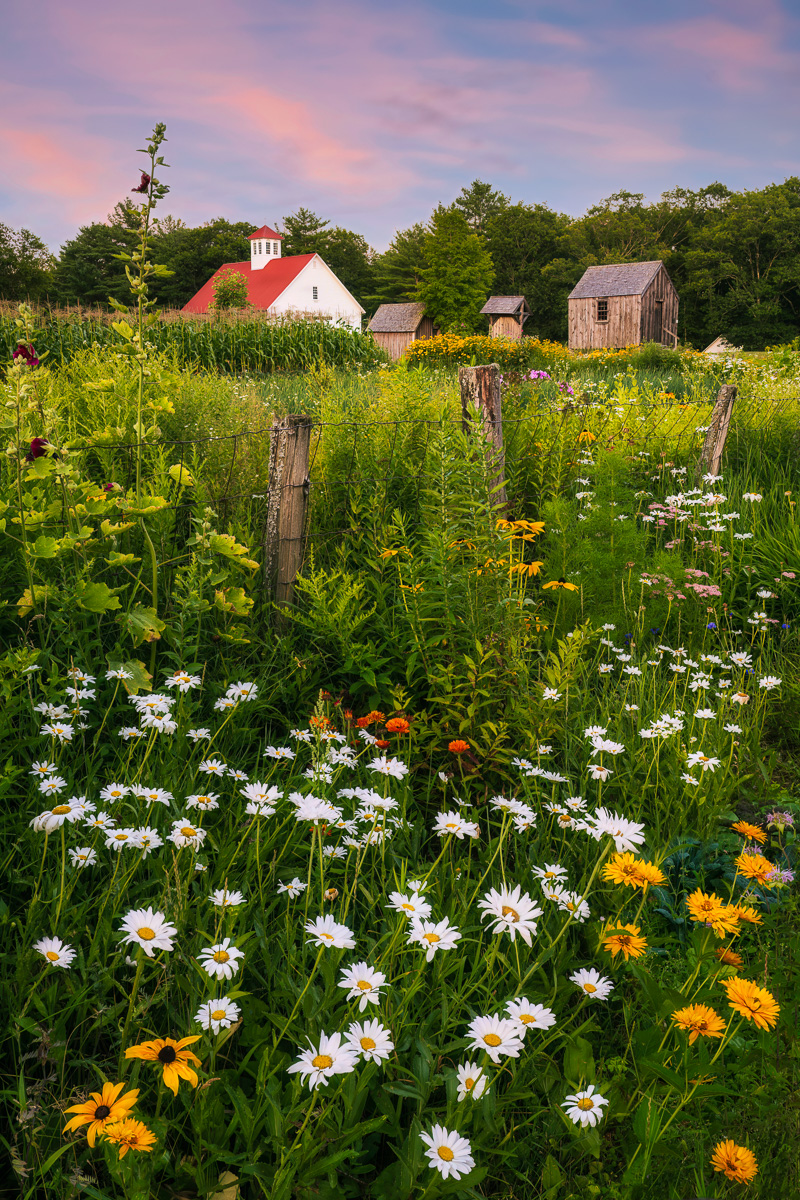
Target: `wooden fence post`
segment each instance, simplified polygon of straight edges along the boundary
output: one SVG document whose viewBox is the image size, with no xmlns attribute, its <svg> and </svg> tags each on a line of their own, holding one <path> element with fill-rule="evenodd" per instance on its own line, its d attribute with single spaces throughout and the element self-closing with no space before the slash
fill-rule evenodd
<svg viewBox="0 0 800 1200">
<path fill-rule="evenodd" d="M 737 388 L 732 385 L 723 385 L 718 394 L 704 442 L 700 460 L 697 470 L 698 482 L 705 473 L 719 475 L 722 456 L 728 433 L 733 405 L 737 395 Z"/>
<path fill-rule="evenodd" d="M 303 558 L 303 540 L 308 496 L 311 419 L 304 415 L 291 415 L 274 420 L 270 435 L 269 484 L 269 499 L 264 548 L 264 578 L 268 592 L 277 605 L 283 607 L 292 604 L 295 581 Z"/>
<path fill-rule="evenodd" d="M 507 504 L 505 481 L 500 378 L 499 364 L 487 364 L 471 367 L 460 367 L 458 374 L 462 411 L 462 427 L 466 433 L 472 426 L 473 421 L 477 421 L 490 444 L 486 461 L 494 475 L 492 485 L 499 490 L 494 491 L 493 502 L 498 508 Z"/>
</svg>

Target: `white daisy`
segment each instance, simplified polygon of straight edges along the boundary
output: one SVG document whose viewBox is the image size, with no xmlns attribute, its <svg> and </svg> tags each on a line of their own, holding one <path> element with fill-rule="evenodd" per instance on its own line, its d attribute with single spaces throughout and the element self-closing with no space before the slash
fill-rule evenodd
<svg viewBox="0 0 800 1200">
<path fill-rule="evenodd" d="M 462 935 L 458 929 L 450 925 L 448 917 L 437 923 L 431 921 L 412 918 L 411 925 L 408 935 L 408 944 L 418 943 L 426 949 L 426 961 L 430 962 L 437 951 L 453 949 Z"/>
<path fill-rule="evenodd" d="M 500 1056 L 518 1057 L 523 1047 L 523 1034 L 520 1028 L 520 1021 L 495 1014 L 487 1016 L 479 1016 L 473 1019 L 468 1026 L 467 1037 L 471 1038 L 469 1049 L 484 1050 L 494 1062 L 499 1064 Z"/>
<path fill-rule="evenodd" d="M 436 814 L 433 832 L 439 836 L 455 835 L 460 841 L 466 836 L 477 838 L 479 834 L 479 827 L 477 823 L 464 820 L 459 813 L 452 811 Z"/>
<path fill-rule="evenodd" d="M 563 891 L 560 896 L 557 902 L 559 908 L 570 913 L 574 920 L 583 923 L 590 915 L 590 909 L 584 898 L 575 892 L 567 891 Z"/>
<path fill-rule="evenodd" d="M 528 1029 L 540 1029 L 545 1030 L 556 1024 L 556 1017 L 552 1010 L 544 1006 L 536 1004 L 531 1004 L 525 996 L 506 1003 L 506 1012 L 510 1018 L 520 1024 L 523 1038 Z"/>
<path fill-rule="evenodd" d="M 95 849 L 88 847 L 78 847 L 68 849 L 68 854 L 72 865 L 79 869 L 91 866 L 96 865 L 97 861 L 97 855 Z"/>
<path fill-rule="evenodd" d="M 212 904 L 216 907 L 235 907 L 244 903 L 244 897 L 242 893 L 238 891 L 228 891 L 224 888 L 215 890 L 209 897 Z"/>
<path fill-rule="evenodd" d="M 149 907 L 146 909 L 130 910 L 123 919 L 122 926 L 119 932 L 127 935 L 123 940 L 124 944 L 131 943 L 139 945 L 148 957 L 153 957 L 155 951 L 159 950 L 171 951 L 174 947 L 174 939 L 177 935 L 177 928 L 168 922 L 163 913 Z"/>
<path fill-rule="evenodd" d="M 474 1102 L 483 1095 L 489 1083 L 489 1079 L 483 1072 L 483 1068 L 476 1063 L 468 1062 L 457 1067 L 457 1075 L 458 1087 L 457 1098 L 459 1102 L 463 1101 L 469 1094 Z"/>
<path fill-rule="evenodd" d="M 296 757 L 295 752 L 289 747 L 276 747 L 269 744 L 263 752 L 264 756 L 279 760 L 291 760 Z"/>
<path fill-rule="evenodd" d="M 219 979 L 224 978 L 230 980 L 239 968 L 239 960 L 244 957 L 244 952 L 232 945 L 230 938 L 226 937 L 222 942 L 203 949 L 197 957 L 204 970 L 212 977 Z"/>
<path fill-rule="evenodd" d="M 544 882 L 555 882 L 559 880 L 566 880 L 567 876 L 567 870 L 558 864 L 547 864 L 543 867 L 533 867 L 531 872 Z"/>
<path fill-rule="evenodd" d="M 239 1019 L 241 1010 L 238 1005 L 227 997 L 223 997 L 210 1000 L 201 1006 L 193 1019 L 205 1029 L 217 1034 L 224 1028 L 230 1028 L 233 1023 Z"/>
<path fill-rule="evenodd" d="M 186 737 L 196 742 L 200 740 L 209 740 L 211 736 L 211 732 L 209 728 L 194 728 L 187 730 Z"/>
<path fill-rule="evenodd" d="M 411 892 L 407 895 L 396 891 L 389 894 L 390 905 L 385 906 L 393 908 L 410 919 L 424 919 L 430 917 L 432 912 L 431 905 L 415 892 Z"/>
<path fill-rule="evenodd" d="M 45 958 L 49 965 L 56 967 L 69 968 L 77 953 L 72 947 L 57 938 L 43 938 L 34 944 L 34 948 Z"/>
<path fill-rule="evenodd" d="M 338 985 L 341 988 L 349 989 L 346 999 L 359 999 L 359 1011 L 363 1013 L 368 1003 L 379 1004 L 381 998 L 380 989 L 386 985 L 386 976 L 381 972 L 371 967 L 365 962 L 359 962 L 343 969 Z"/>
<path fill-rule="evenodd" d="M 402 762 L 395 758 L 388 758 L 385 756 L 381 756 L 366 765 L 367 769 L 377 772 L 384 775 L 398 779 L 402 779 L 408 774 L 409 768 Z"/>
<path fill-rule="evenodd" d="M 184 820 L 173 821 L 172 832 L 168 835 L 170 841 L 180 848 L 188 846 L 198 850 L 207 836 L 207 831 Z"/>
<path fill-rule="evenodd" d="M 307 1077 L 310 1090 L 327 1081 L 335 1075 L 351 1073 L 358 1063 L 358 1056 L 349 1044 L 342 1044 L 342 1034 L 337 1032 L 329 1036 L 322 1032 L 318 1047 L 311 1046 L 308 1050 L 302 1051 L 297 1061 L 287 1068 L 289 1074 L 299 1073 L 304 1082 Z"/>
<path fill-rule="evenodd" d="M 595 1085 L 590 1085 L 588 1089 L 568 1096 L 561 1106 L 565 1108 L 567 1115 L 574 1123 L 579 1124 L 584 1128 L 588 1126 L 595 1126 L 603 1116 L 602 1107 L 610 1102 L 595 1091 Z"/>
<path fill-rule="evenodd" d="M 142 851 L 143 858 L 145 858 L 154 850 L 164 845 L 163 840 L 157 830 L 147 826 L 134 829 L 133 845 Z"/>
<path fill-rule="evenodd" d="M 220 759 L 213 758 L 201 761 L 198 768 L 201 772 L 221 777 L 227 775 L 227 765 Z"/>
<path fill-rule="evenodd" d="M 229 686 L 226 693 L 226 698 L 239 702 L 252 701 L 257 697 L 258 692 L 258 688 L 256 684 L 249 682 L 243 682 L 239 681 Z"/>
<path fill-rule="evenodd" d="M 118 851 L 128 848 L 135 848 L 136 844 L 136 830 L 132 828 L 116 828 L 107 832 L 105 844 L 106 848 Z"/>
<path fill-rule="evenodd" d="M 481 915 L 481 921 L 488 916 L 491 920 L 495 933 L 508 932 L 513 943 L 518 933 L 529 947 L 532 943 L 532 935 L 536 933 L 537 925 L 535 918 L 542 915 L 542 911 L 527 893 L 523 893 L 519 884 L 513 890 L 503 887 L 499 890 L 491 889 L 479 903 L 478 907 L 484 910 Z"/>
<path fill-rule="evenodd" d="M 52 763 L 47 760 L 40 760 L 33 763 L 29 774 L 39 777 L 46 777 L 56 771 L 56 764 Z"/>
<path fill-rule="evenodd" d="M 201 686 L 202 681 L 200 676 L 192 675 L 184 670 L 177 670 L 165 680 L 164 686 L 171 688 L 176 687 L 184 694 Z"/>
<path fill-rule="evenodd" d="M 420 1138 L 428 1148 L 425 1152 L 429 1160 L 430 1167 L 439 1171 L 445 1180 L 451 1175 L 458 1180 L 463 1175 L 471 1172 L 475 1164 L 469 1140 L 460 1136 L 456 1131 L 448 1131 L 445 1127 L 435 1124 L 432 1128 L 430 1135 L 421 1131 Z"/>
<path fill-rule="evenodd" d="M 202 811 L 219 809 L 219 794 L 209 793 L 207 794 L 194 794 L 186 797 L 186 807 L 190 809 L 199 809 Z"/>
<path fill-rule="evenodd" d="M 280 883 L 277 889 L 278 893 L 287 892 L 291 899 L 302 893 L 307 888 L 307 883 L 296 876 L 290 883 Z"/>
<path fill-rule="evenodd" d="M 67 785 L 66 781 L 63 777 L 52 774 L 46 777 L 41 779 L 38 786 L 40 793 L 46 796 L 56 795 L 64 789 Z"/>
<path fill-rule="evenodd" d="M 73 823 L 82 818 L 84 814 L 82 806 L 75 804 L 72 800 L 67 800 L 38 815 L 30 822 L 30 826 L 37 832 L 44 832 L 49 833 L 59 828 L 66 822 Z"/>
<path fill-rule="evenodd" d="M 103 830 L 113 829 L 116 824 L 115 820 L 110 815 L 103 811 L 101 811 L 84 820 L 83 824 L 88 827 Z"/>
<path fill-rule="evenodd" d="M 332 915 L 328 914 L 324 916 L 319 916 L 304 926 L 314 944 L 328 948 L 355 948 L 356 942 L 351 930 L 346 925 L 336 922 Z"/>
<path fill-rule="evenodd" d="M 600 975 L 596 969 L 582 969 L 569 976 L 570 980 L 575 983 L 589 998 L 603 1000 L 607 999 L 614 987 L 613 981 Z"/>
<path fill-rule="evenodd" d="M 365 1060 L 379 1063 L 388 1058 L 394 1049 L 394 1044 L 389 1030 L 384 1027 L 379 1020 L 374 1019 L 368 1021 L 351 1023 L 348 1027 L 346 1046 Z"/>
</svg>

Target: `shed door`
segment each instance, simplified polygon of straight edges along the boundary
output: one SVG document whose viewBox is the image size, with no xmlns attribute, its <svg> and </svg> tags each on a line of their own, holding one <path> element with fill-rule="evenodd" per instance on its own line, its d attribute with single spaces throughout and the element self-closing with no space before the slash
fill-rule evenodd
<svg viewBox="0 0 800 1200">
<path fill-rule="evenodd" d="M 664 303 L 662 299 L 656 299 L 654 305 L 653 330 L 653 341 L 659 344 L 662 342 L 663 320 L 663 307 Z"/>
</svg>

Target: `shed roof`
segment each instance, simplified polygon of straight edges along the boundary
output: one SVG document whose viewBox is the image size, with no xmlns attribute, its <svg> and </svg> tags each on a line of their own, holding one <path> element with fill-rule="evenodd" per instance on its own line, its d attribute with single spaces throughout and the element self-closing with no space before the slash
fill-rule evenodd
<svg viewBox="0 0 800 1200">
<path fill-rule="evenodd" d="M 269 261 L 264 268 L 253 270 L 250 261 L 223 264 L 200 290 L 183 306 L 182 311 L 192 313 L 207 313 L 214 298 L 213 285 L 219 275 L 231 271 L 238 272 L 246 278 L 248 286 L 248 299 L 256 309 L 267 309 L 274 303 L 290 284 L 316 256 L 312 254 L 276 258 Z"/>
<path fill-rule="evenodd" d="M 414 332 L 417 328 L 425 315 L 425 305 L 421 302 L 382 304 L 378 309 L 368 325 L 368 329 L 373 332 Z"/>
<path fill-rule="evenodd" d="M 249 236 L 249 240 L 260 239 L 283 240 L 283 235 L 277 232 L 268 226 L 264 225 Z"/>
<path fill-rule="evenodd" d="M 663 265 L 661 260 L 588 267 L 567 299 L 578 299 L 613 296 L 641 295 Z"/>
<path fill-rule="evenodd" d="M 493 315 L 511 315 L 517 313 L 520 308 L 525 304 L 525 297 L 521 295 L 514 296 L 490 296 L 485 304 L 480 311 L 482 314 Z"/>
</svg>

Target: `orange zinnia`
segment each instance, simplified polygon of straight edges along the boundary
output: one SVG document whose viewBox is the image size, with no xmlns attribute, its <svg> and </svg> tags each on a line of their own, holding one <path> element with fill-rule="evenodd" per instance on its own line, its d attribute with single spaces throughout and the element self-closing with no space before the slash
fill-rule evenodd
<svg viewBox="0 0 800 1200">
<path fill-rule="evenodd" d="M 135 1150 L 149 1152 L 157 1142 L 156 1136 L 141 1122 L 134 1119 L 126 1119 L 112 1124 L 105 1129 L 104 1134 L 107 1140 L 117 1145 L 119 1149 L 119 1159 L 124 1158 L 128 1150 Z"/>
<path fill-rule="evenodd" d="M 408 733 L 410 729 L 410 723 L 405 719 L 400 717 L 396 717 L 388 720 L 385 725 L 386 731 L 392 733 Z"/>
<path fill-rule="evenodd" d="M 471 749 L 469 743 L 461 739 L 452 740 L 448 745 L 448 750 L 453 753 L 459 755 L 467 752 Z"/>
<path fill-rule="evenodd" d="M 693 1044 L 700 1035 L 716 1038 L 722 1038 L 725 1028 L 725 1021 L 711 1008 L 702 1004 L 693 1004 L 677 1010 L 672 1013 L 672 1020 L 679 1029 L 689 1032 L 689 1043 Z"/>
<path fill-rule="evenodd" d="M 193 1035 L 179 1040 L 170 1038 L 148 1041 L 127 1049 L 124 1054 L 127 1059 L 135 1058 L 158 1063 L 162 1067 L 164 1084 L 177 1095 L 180 1078 L 184 1079 L 194 1087 L 198 1086 L 198 1077 L 193 1068 L 189 1065 L 190 1061 L 200 1066 L 200 1059 L 192 1052 L 184 1048 L 200 1039 L 201 1035 Z"/>
</svg>

